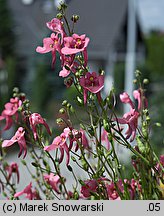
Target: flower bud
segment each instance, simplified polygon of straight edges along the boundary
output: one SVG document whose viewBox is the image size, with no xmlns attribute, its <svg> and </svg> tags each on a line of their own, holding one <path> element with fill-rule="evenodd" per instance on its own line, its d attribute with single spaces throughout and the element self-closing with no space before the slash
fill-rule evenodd
<svg viewBox="0 0 164 216">
<path fill-rule="evenodd" d="M 73 15 L 71 19 L 75 24 L 79 19 L 80 18 L 79 15 Z"/>
<path fill-rule="evenodd" d="M 65 99 L 62 103 L 63 106 L 66 106 L 68 103 L 67 99 L 66 101 Z"/>
<path fill-rule="evenodd" d="M 108 132 L 110 132 L 110 129 L 108 121 L 105 119 L 103 119 L 103 123 L 104 129 Z"/>
<path fill-rule="evenodd" d="M 143 84 L 148 84 L 149 82 L 149 80 L 148 79 L 144 79 L 143 82 Z"/>
<path fill-rule="evenodd" d="M 71 113 L 75 113 L 75 111 L 72 105 L 71 105 L 70 109 Z"/>
<path fill-rule="evenodd" d="M 40 165 L 34 162 L 30 163 L 32 164 L 32 166 L 36 167 L 40 167 L 38 166 Z"/>
<path fill-rule="evenodd" d="M 19 88 L 18 87 L 14 87 L 13 89 L 13 93 L 19 93 Z"/>
<path fill-rule="evenodd" d="M 133 84 L 137 84 L 137 79 L 134 79 L 133 82 Z"/>
<path fill-rule="evenodd" d="M 139 78 L 141 76 L 141 72 L 138 70 L 135 71 L 136 78 Z"/>
<path fill-rule="evenodd" d="M 60 114 L 65 114 L 65 112 L 66 112 L 64 108 L 61 108 L 59 111 Z"/>
<path fill-rule="evenodd" d="M 158 127 L 161 127 L 163 125 L 159 122 L 157 122 L 154 124 Z"/>
<path fill-rule="evenodd" d="M 56 18 L 60 19 L 60 21 L 63 17 L 63 14 L 62 13 L 58 13 L 56 16 Z"/>
<path fill-rule="evenodd" d="M 74 171 L 73 170 L 71 166 L 69 164 L 67 167 L 70 172 Z"/>
<path fill-rule="evenodd" d="M 60 124 L 64 124 L 62 123 L 64 122 L 62 118 L 58 118 L 57 120 L 56 118 L 56 123 L 60 125 Z"/>
<path fill-rule="evenodd" d="M 78 98 L 76 98 L 79 105 L 82 106 L 84 104 L 82 99 L 78 96 L 76 97 Z"/>
<path fill-rule="evenodd" d="M 72 161 L 75 162 L 76 162 L 76 161 L 75 157 L 71 156 Z"/>
</svg>

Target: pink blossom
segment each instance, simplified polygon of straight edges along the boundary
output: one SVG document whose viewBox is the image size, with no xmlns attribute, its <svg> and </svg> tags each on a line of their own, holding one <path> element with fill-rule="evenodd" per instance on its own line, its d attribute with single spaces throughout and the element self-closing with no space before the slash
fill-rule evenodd
<svg viewBox="0 0 164 216">
<path fill-rule="evenodd" d="M 132 107 L 130 108 L 134 109 L 134 105 L 128 94 L 126 92 L 122 92 L 124 93 L 120 94 L 120 99 L 122 103 L 127 103 Z"/>
<path fill-rule="evenodd" d="M 5 169 L 8 173 L 8 177 L 7 178 L 9 182 L 10 180 L 10 179 L 13 173 L 15 173 L 17 177 L 17 183 L 19 183 L 19 175 L 18 164 L 13 162 L 14 163 L 10 163 L 12 164 L 6 166 Z"/>
<path fill-rule="evenodd" d="M 97 191 L 98 186 L 98 182 L 94 179 L 90 180 L 87 180 L 83 182 L 86 184 L 81 187 L 81 192 L 83 195 L 83 196 L 87 198 L 91 196 L 91 193 L 93 193 Z"/>
<path fill-rule="evenodd" d="M 2 130 L 7 130 L 11 128 L 13 121 L 12 117 L 15 116 L 17 121 L 18 117 L 18 108 L 22 105 L 22 101 L 20 100 L 16 97 L 17 98 L 12 98 L 9 100 L 11 101 L 5 104 L 5 108 L 2 112 L 0 116 L 0 121 L 4 119 L 6 120 L 6 124 L 4 129 Z"/>
<path fill-rule="evenodd" d="M 46 23 L 47 27 L 52 31 L 56 33 L 57 33 L 61 34 L 62 38 L 63 41 L 63 39 L 66 34 L 63 27 L 63 23 L 57 18 L 53 18 L 51 21 Z"/>
<path fill-rule="evenodd" d="M 142 97 L 141 92 L 141 91 L 139 88 L 138 90 L 134 90 L 133 93 L 134 98 L 137 100 L 138 100 L 138 110 L 141 110 L 141 108 L 147 108 L 148 107 L 148 103 L 146 97 L 145 99 L 144 94 Z M 144 104 L 142 104 L 142 99 L 143 101 Z M 143 96 L 143 100 L 142 98 Z"/>
<path fill-rule="evenodd" d="M 4 140 L 2 144 L 2 147 L 8 147 L 14 144 L 14 143 L 18 143 L 19 147 L 20 147 L 20 151 L 18 155 L 19 158 L 21 156 L 23 151 L 24 151 L 24 153 L 23 157 L 24 159 L 27 153 L 27 150 L 25 138 L 24 136 L 25 134 L 24 128 L 20 127 L 19 127 L 14 136 L 9 140 Z"/>
<path fill-rule="evenodd" d="M 25 197 L 30 200 L 36 199 L 40 198 L 39 197 L 36 191 L 37 190 L 32 190 L 32 183 L 31 183 L 25 187 L 26 188 L 21 191 L 14 194 L 15 199 L 16 198 L 24 194 L 26 194 L 26 196 Z"/>
<path fill-rule="evenodd" d="M 64 46 L 61 51 L 64 55 L 68 55 L 75 54 L 79 52 L 85 51 L 86 48 L 89 42 L 89 38 L 84 34 L 80 36 L 78 34 L 74 34 L 70 37 L 65 37 L 64 40 Z"/>
<path fill-rule="evenodd" d="M 132 142 L 134 139 L 136 135 L 136 131 L 138 126 L 138 122 L 139 114 L 135 109 L 131 109 L 131 111 L 129 112 L 124 114 L 123 117 L 124 118 L 118 118 L 118 122 L 121 124 L 127 124 L 128 126 L 128 128 L 125 134 L 126 134 L 126 139 L 129 139 L 131 137 L 130 141 Z"/>
<path fill-rule="evenodd" d="M 44 174 L 44 179 L 50 186 L 51 184 L 52 189 L 57 193 L 59 194 L 60 193 L 59 190 L 58 186 L 60 183 L 60 177 L 57 175 L 52 174 L 54 173 L 50 173 L 50 175 L 46 174 Z"/>
<path fill-rule="evenodd" d="M 74 56 L 72 55 L 70 56 L 63 56 L 62 61 L 63 61 L 62 66 L 63 64 L 63 67 L 59 74 L 59 76 L 64 77 L 66 77 L 70 74 L 71 70 L 74 74 L 77 70 L 77 68 L 79 65 L 78 63 L 74 61 Z"/>
<path fill-rule="evenodd" d="M 93 93 L 97 94 L 98 100 L 101 101 L 101 97 L 100 92 L 104 86 L 104 76 L 102 75 L 97 75 L 96 72 L 88 73 L 90 72 L 88 72 L 85 77 L 80 78 L 80 85 L 83 87 L 84 91 L 84 105 L 87 101 L 87 94 L 89 90 L 92 94 Z"/>
<path fill-rule="evenodd" d="M 106 130 L 104 129 L 103 129 L 101 137 L 101 141 L 104 143 L 105 143 L 107 150 L 111 149 L 110 148 L 110 143 L 108 138 L 108 134 Z"/>
<path fill-rule="evenodd" d="M 82 135 L 81 140 L 82 145 L 84 148 L 89 150 L 90 149 L 89 144 L 89 142 L 87 138 L 84 130 L 82 129 L 78 130 L 80 131 Z"/>
<path fill-rule="evenodd" d="M 45 53 L 52 52 L 52 67 L 54 66 L 56 59 L 56 52 L 57 50 L 60 54 L 61 52 L 61 44 L 60 39 L 57 34 L 56 36 L 54 32 L 53 34 L 52 32 L 51 37 L 45 38 L 43 40 L 43 47 L 38 46 L 36 49 L 36 52 L 43 54 Z"/>
<path fill-rule="evenodd" d="M 31 128 L 32 128 L 35 140 L 38 138 L 37 131 L 36 125 L 37 126 L 39 124 L 40 124 L 44 125 L 47 130 L 47 131 L 49 134 L 50 136 L 51 134 L 51 132 L 49 127 L 45 120 L 41 117 L 41 115 L 37 113 L 34 113 L 30 115 L 29 120 Z"/>
<path fill-rule="evenodd" d="M 64 46 L 61 50 L 61 53 L 65 55 L 73 55 L 80 52 L 83 52 L 84 58 L 84 65 L 86 66 L 88 58 L 87 54 L 87 50 L 86 47 L 87 47 L 89 42 L 89 38 L 84 34 L 80 36 L 78 34 L 74 34 L 70 37 L 64 37 Z"/>
<path fill-rule="evenodd" d="M 44 147 L 44 150 L 47 151 L 51 151 L 56 149 L 60 149 L 60 153 L 61 153 L 59 161 L 60 164 L 63 160 L 64 156 L 64 151 L 66 152 L 67 158 L 66 163 L 68 166 L 70 158 L 69 151 L 69 149 L 66 142 L 68 137 L 69 129 L 70 128 L 65 128 L 63 133 L 59 136 L 58 136 L 55 138 L 54 139 L 51 145 L 47 146 Z"/>
<path fill-rule="evenodd" d="M 110 182 L 112 183 L 106 186 L 109 199 L 112 200 L 120 200 L 120 197 L 113 182 Z"/>
</svg>

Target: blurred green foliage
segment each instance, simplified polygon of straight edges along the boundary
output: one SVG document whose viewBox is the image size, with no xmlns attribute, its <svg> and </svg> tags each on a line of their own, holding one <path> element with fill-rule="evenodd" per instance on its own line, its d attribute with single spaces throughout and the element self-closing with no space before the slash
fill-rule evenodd
<svg viewBox="0 0 164 216">
<path fill-rule="evenodd" d="M 150 36 L 145 38 L 145 42 L 147 51 L 146 66 L 150 71 L 150 75 L 153 80 L 159 80 L 164 79 L 164 59 L 163 61 L 164 55 L 164 34 L 156 32 L 153 32 L 149 35 Z"/>
<path fill-rule="evenodd" d="M 5 59 L 9 56 L 10 56 L 14 55 L 14 51 L 15 37 L 13 30 L 13 23 L 12 16 L 9 9 L 8 8 L 8 0 L 0 0 L 0 48 L 1 56 L 4 60 Z"/>
</svg>

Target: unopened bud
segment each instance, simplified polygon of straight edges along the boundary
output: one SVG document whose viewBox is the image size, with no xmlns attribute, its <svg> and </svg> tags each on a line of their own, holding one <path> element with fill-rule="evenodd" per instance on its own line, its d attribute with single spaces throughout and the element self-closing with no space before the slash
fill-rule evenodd
<svg viewBox="0 0 164 216">
<path fill-rule="evenodd" d="M 58 13 L 56 16 L 56 18 L 61 19 L 63 18 L 63 14 L 62 13 Z"/>
<path fill-rule="evenodd" d="M 148 79 L 144 79 L 143 82 L 144 84 L 148 84 L 149 82 L 149 80 Z"/>
<path fill-rule="evenodd" d="M 60 125 L 61 124 L 63 123 L 63 119 L 62 118 L 58 118 L 57 120 L 56 118 L 56 123 Z"/>
<path fill-rule="evenodd" d="M 141 76 L 141 72 L 138 70 L 135 71 L 136 78 L 140 77 Z"/>
<path fill-rule="evenodd" d="M 83 101 L 78 95 L 77 98 L 76 98 L 79 105 L 83 105 Z"/>
<path fill-rule="evenodd" d="M 61 108 L 59 111 L 60 114 L 65 114 L 65 112 L 66 112 L 64 108 Z"/>
<path fill-rule="evenodd" d="M 154 124 L 158 127 L 161 127 L 163 125 L 159 122 L 157 122 Z"/>
<path fill-rule="evenodd" d="M 134 79 L 133 82 L 135 84 L 137 84 L 137 79 Z"/>
<path fill-rule="evenodd" d="M 14 87 L 13 89 L 13 93 L 19 93 L 19 88 L 18 87 Z"/>
<path fill-rule="evenodd" d="M 68 103 L 67 99 L 66 101 L 65 99 L 62 103 L 63 106 L 66 106 Z"/>
<path fill-rule="evenodd" d="M 73 15 L 71 19 L 75 24 L 79 19 L 80 17 L 77 15 Z"/>
</svg>

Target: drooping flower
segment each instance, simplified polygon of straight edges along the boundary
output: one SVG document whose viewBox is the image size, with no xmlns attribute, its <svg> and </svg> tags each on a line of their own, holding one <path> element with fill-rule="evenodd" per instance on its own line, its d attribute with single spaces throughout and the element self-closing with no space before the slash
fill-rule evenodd
<svg viewBox="0 0 164 216">
<path fill-rule="evenodd" d="M 32 190 L 32 182 L 30 182 L 30 184 L 25 187 L 26 188 L 21 191 L 14 194 L 15 199 L 16 198 L 24 194 L 26 194 L 26 196 L 25 197 L 30 200 L 39 199 L 40 199 L 38 193 L 37 194 L 36 190 Z"/>
<path fill-rule="evenodd" d="M 6 166 L 5 169 L 8 173 L 7 179 L 9 180 L 7 181 L 10 181 L 12 174 L 15 173 L 17 177 L 17 183 L 19 183 L 19 175 L 18 164 L 13 162 L 11 164 Z"/>
<path fill-rule="evenodd" d="M 55 174 L 51 173 L 48 175 L 49 174 L 44 174 L 44 179 L 50 186 L 51 184 L 52 189 L 57 193 L 59 194 L 60 192 L 59 191 L 60 177 L 57 175 L 53 175 Z"/>
<path fill-rule="evenodd" d="M 34 135 L 35 141 L 38 137 L 37 133 L 37 129 L 36 127 L 39 123 L 40 124 L 44 125 L 46 129 L 50 136 L 51 134 L 51 132 L 49 127 L 45 120 L 41 117 L 41 115 L 37 113 L 34 113 L 30 115 L 29 119 L 30 125 L 32 129 Z"/>
<path fill-rule="evenodd" d="M 141 91 L 139 88 L 138 90 L 134 90 L 133 93 L 134 98 L 138 101 L 138 110 L 141 110 L 141 107 L 143 109 L 148 107 L 147 97 L 146 99 L 144 95 L 141 95 Z"/>
<path fill-rule="evenodd" d="M 57 34 L 56 36 L 55 33 L 52 33 L 50 37 L 46 38 L 43 39 L 43 47 L 39 46 L 36 48 L 36 52 L 43 54 L 50 52 L 52 52 L 52 66 L 53 68 L 56 60 L 56 51 L 58 51 L 61 55 L 61 44 L 60 39 Z"/>
<path fill-rule="evenodd" d="M 118 123 L 123 124 L 127 124 L 128 126 L 128 128 L 126 132 L 125 131 L 126 137 L 126 139 L 129 139 L 131 137 L 130 141 L 131 143 L 134 139 L 136 135 L 136 131 L 138 126 L 138 122 L 139 114 L 135 109 L 131 109 L 129 112 L 124 114 L 122 118 L 118 118 L 117 121 L 118 119 Z"/>
<path fill-rule="evenodd" d="M 7 130 L 11 128 L 13 121 L 12 117 L 15 116 L 15 119 L 18 120 L 18 108 L 21 107 L 22 103 L 21 99 L 20 101 L 19 98 L 15 97 L 17 98 L 12 98 L 9 100 L 11 101 L 5 104 L 5 108 L 2 112 L 0 116 L 0 121 L 5 119 L 6 120 L 6 124 L 3 130 Z"/>
<path fill-rule="evenodd" d="M 134 104 L 127 93 L 126 92 L 122 92 L 124 93 L 120 94 L 120 99 L 122 103 L 126 103 L 130 105 L 133 110 L 134 108 Z"/>
<path fill-rule="evenodd" d="M 59 136 L 55 137 L 51 145 L 47 146 L 44 147 L 44 150 L 47 151 L 51 151 L 57 149 L 59 149 L 61 154 L 60 157 L 59 162 L 60 164 L 63 160 L 64 156 L 64 150 L 66 153 L 67 158 L 66 161 L 67 166 L 69 163 L 70 157 L 69 150 L 66 140 L 67 142 L 69 131 L 70 130 L 66 130 L 70 128 L 65 128 L 63 133 Z"/>
<path fill-rule="evenodd" d="M 85 77 L 81 77 L 79 81 L 80 81 L 80 85 L 83 87 L 84 91 L 84 105 L 87 101 L 87 94 L 89 90 L 92 93 L 97 94 L 98 100 L 101 101 L 101 97 L 100 92 L 103 88 L 104 86 L 104 76 L 102 75 L 97 75 L 96 72 L 91 72 L 93 73 L 88 72 Z"/>
<path fill-rule="evenodd" d="M 12 144 L 18 143 L 18 144 L 20 148 L 20 150 L 18 156 L 19 158 L 22 154 L 24 150 L 24 154 L 23 157 L 24 159 L 27 153 L 27 150 L 26 143 L 24 135 L 25 135 L 25 131 L 23 127 L 19 127 L 14 136 L 9 140 L 4 140 L 2 144 L 3 149 L 4 147 L 8 147 L 14 145 Z"/>
</svg>

